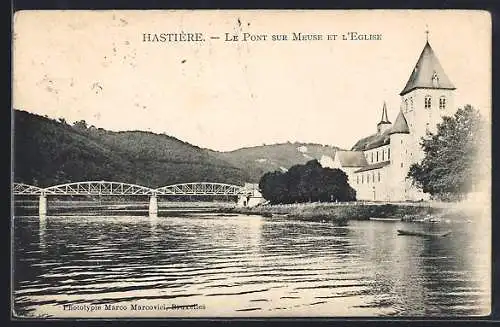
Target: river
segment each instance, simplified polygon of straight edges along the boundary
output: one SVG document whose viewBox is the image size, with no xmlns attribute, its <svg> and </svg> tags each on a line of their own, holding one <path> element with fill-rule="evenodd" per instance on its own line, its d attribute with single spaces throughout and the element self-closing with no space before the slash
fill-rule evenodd
<svg viewBox="0 0 500 327">
<path fill-rule="evenodd" d="M 439 224 L 435 228 L 452 230 L 450 236 L 430 239 L 413 236 L 397 236 L 397 228 L 418 229 L 422 224 L 396 222 L 350 221 L 348 226 L 256 216 L 196 213 L 184 216 L 151 218 L 132 216 L 52 216 L 41 219 L 27 216 L 14 218 L 13 301 L 16 315 L 24 317 L 182 317 L 363 316 L 444 316 L 487 315 L 490 311 L 491 258 L 489 221 L 486 226 L 476 221 L 453 220 L 447 224 Z"/>
</svg>

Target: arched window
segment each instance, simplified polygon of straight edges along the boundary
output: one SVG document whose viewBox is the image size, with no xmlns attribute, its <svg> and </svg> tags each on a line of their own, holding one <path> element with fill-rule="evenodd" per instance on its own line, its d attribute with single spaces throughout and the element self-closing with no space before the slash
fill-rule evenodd
<svg viewBox="0 0 500 327">
<path fill-rule="evenodd" d="M 376 162 L 380 161 L 379 160 L 379 151 L 377 151 L 376 154 Z"/>
<path fill-rule="evenodd" d="M 388 161 L 390 158 L 390 148 L 388 148 Z"/>
<path fill-rule="evenodd" d="M 432 82 L 434 87 L 439 87 L 439 78 L 436 72 L 435 71 L 432 77 Z"/>
<path fill-rule="evenodd" d="M 374 156 L 373 155 L 373 151 L 371 154 L 371 163 L 373 163 Z"/>
<path fill-rule="evenodd" d="M 372 180 L 375 184 L 375 172 L 372 172 Z"/>
<path fill-rule="evenodd" d="M 425 97 L 424 104 L 425 109 L 430 109 L 431 107 L 431 97 L 430 95 L 426 95 Z"/>
<path fill-rule="evenodd" d="M 445 96 L 441 96 L 439 100 L 439 109 L 442 110 L 446 109 L 446 98 Z"/>
</svg>

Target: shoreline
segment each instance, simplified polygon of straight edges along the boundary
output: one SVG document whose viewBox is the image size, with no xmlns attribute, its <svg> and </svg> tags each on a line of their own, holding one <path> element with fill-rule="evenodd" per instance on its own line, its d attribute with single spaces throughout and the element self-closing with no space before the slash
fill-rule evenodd
<svg viewBox="0 0 500 327">
<path fill-rule="evenodd" d="M 159 204 L 158 216 L 188 215 L 193 213 L 230 214 L 239 214 L 258 215 L 270 218 L 283 218 L 308 221 L 325 222 L 344 224 L 351 220 L 368 220 L 372 218 L 394 218 L 409 222 L 421 219 L 428 216 L 443 218 L 447 218 L 451 216 L 461 216 L 468 219 L 478 214 L 484 214 L 485 207 L 470 206 L 471 203 L 447 203 L 439 202 L 397 203 L 357 202 L 336 203 L 325 202 L 323 203 L 310 203 L 280 204 L 272 205 L 268 204 L 251 207 L 237 207 L 233 205 L 218 206 L 205 206 L 201 205 L 189 207 L 183 205 Z M 74 215 L 84 211 L 89 215 L 102 214 L 116 215 L 127 214 L 141 216 L 148 214 L 148 204 L 144 203 L 123 204 L 91 205 L 87 204 L 73 205 L 67 203 L 63 206 L 53 205 L 49 207 L 53 215 L 69 214 Z M 37 206 L 21 206 L 14 206 L 14 216 L 32 215 L 37 213 Z"/>
<path fill-rule="evenodd" d="M 300 220 L 317 221 L 326 221 L 342 223 L 351 220 L 368 220 L 373 217 L 382 218 L 399 218 L 410 221 L 430 215 L 444 216 L 454 204 L 444 205 L 434 205 L 428 202 L 416 203 L 373 203 L 353 202 L 351 203 L 303 203 L 291 204 L 263 205 L 250 208 L 234 208 L 231 212 L 242 214 L 255 214 L 267 217 L 283 217 Z"/>
</svg>

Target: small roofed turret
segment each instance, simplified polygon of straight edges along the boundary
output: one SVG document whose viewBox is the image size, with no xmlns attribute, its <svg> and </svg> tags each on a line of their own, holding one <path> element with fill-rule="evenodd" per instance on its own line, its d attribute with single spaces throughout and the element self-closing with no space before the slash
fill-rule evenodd
<svg viewBox="0 0 500 327">
<path fill-rule="evenodd" d="M 407 121 L 402 111 L 400 111 L 394 123 L 391 128 L 391 130 L 389 134 L 395 134 L 399 133 L 404 134 L 409 134 L 410 132 Z"/>
<path fill-rule="evenodd" d="M 382 113 L 381 120 L 377 125 L 377 131 L 378 133 L 382 133 L 389 129 L 390 128 L 392 123 L 390 122 L 388 118 L 387 111 L 386 103 L 384 101 Z"/>
</svg>

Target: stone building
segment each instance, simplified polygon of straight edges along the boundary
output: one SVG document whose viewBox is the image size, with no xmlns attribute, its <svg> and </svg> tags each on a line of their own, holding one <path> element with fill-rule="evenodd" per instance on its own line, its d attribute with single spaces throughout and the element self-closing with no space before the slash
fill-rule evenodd
<svg viewBox="0 0 500 327">
<path fill-rule="evenodd" d="M 454 97 L 455 87 L 444 71 L 430 44 L 427 40 L 418 60 L 406 84 L 400 93 L 401 99 L 401 108 L 394 122 L 389 121 L 386 104 L 384 103 L 380 120 L 376 126 L 376 133 L 360 139 L 349 151 L 338 151 L 329 167 L 342 169 L 349 176 L 349 184 L 357 191 L 357 200 L 380 201 L 398 201 L 428 199 L 428 195 L 419 190 L 406 178 L 411 165 L 422 160 L 424 156 L 420 143 L 422 137 L 429 131 L 435 132 L 437 124 L 441 121 L 442 116 L 449 116 L 455 114 Z"/>
</svg>

